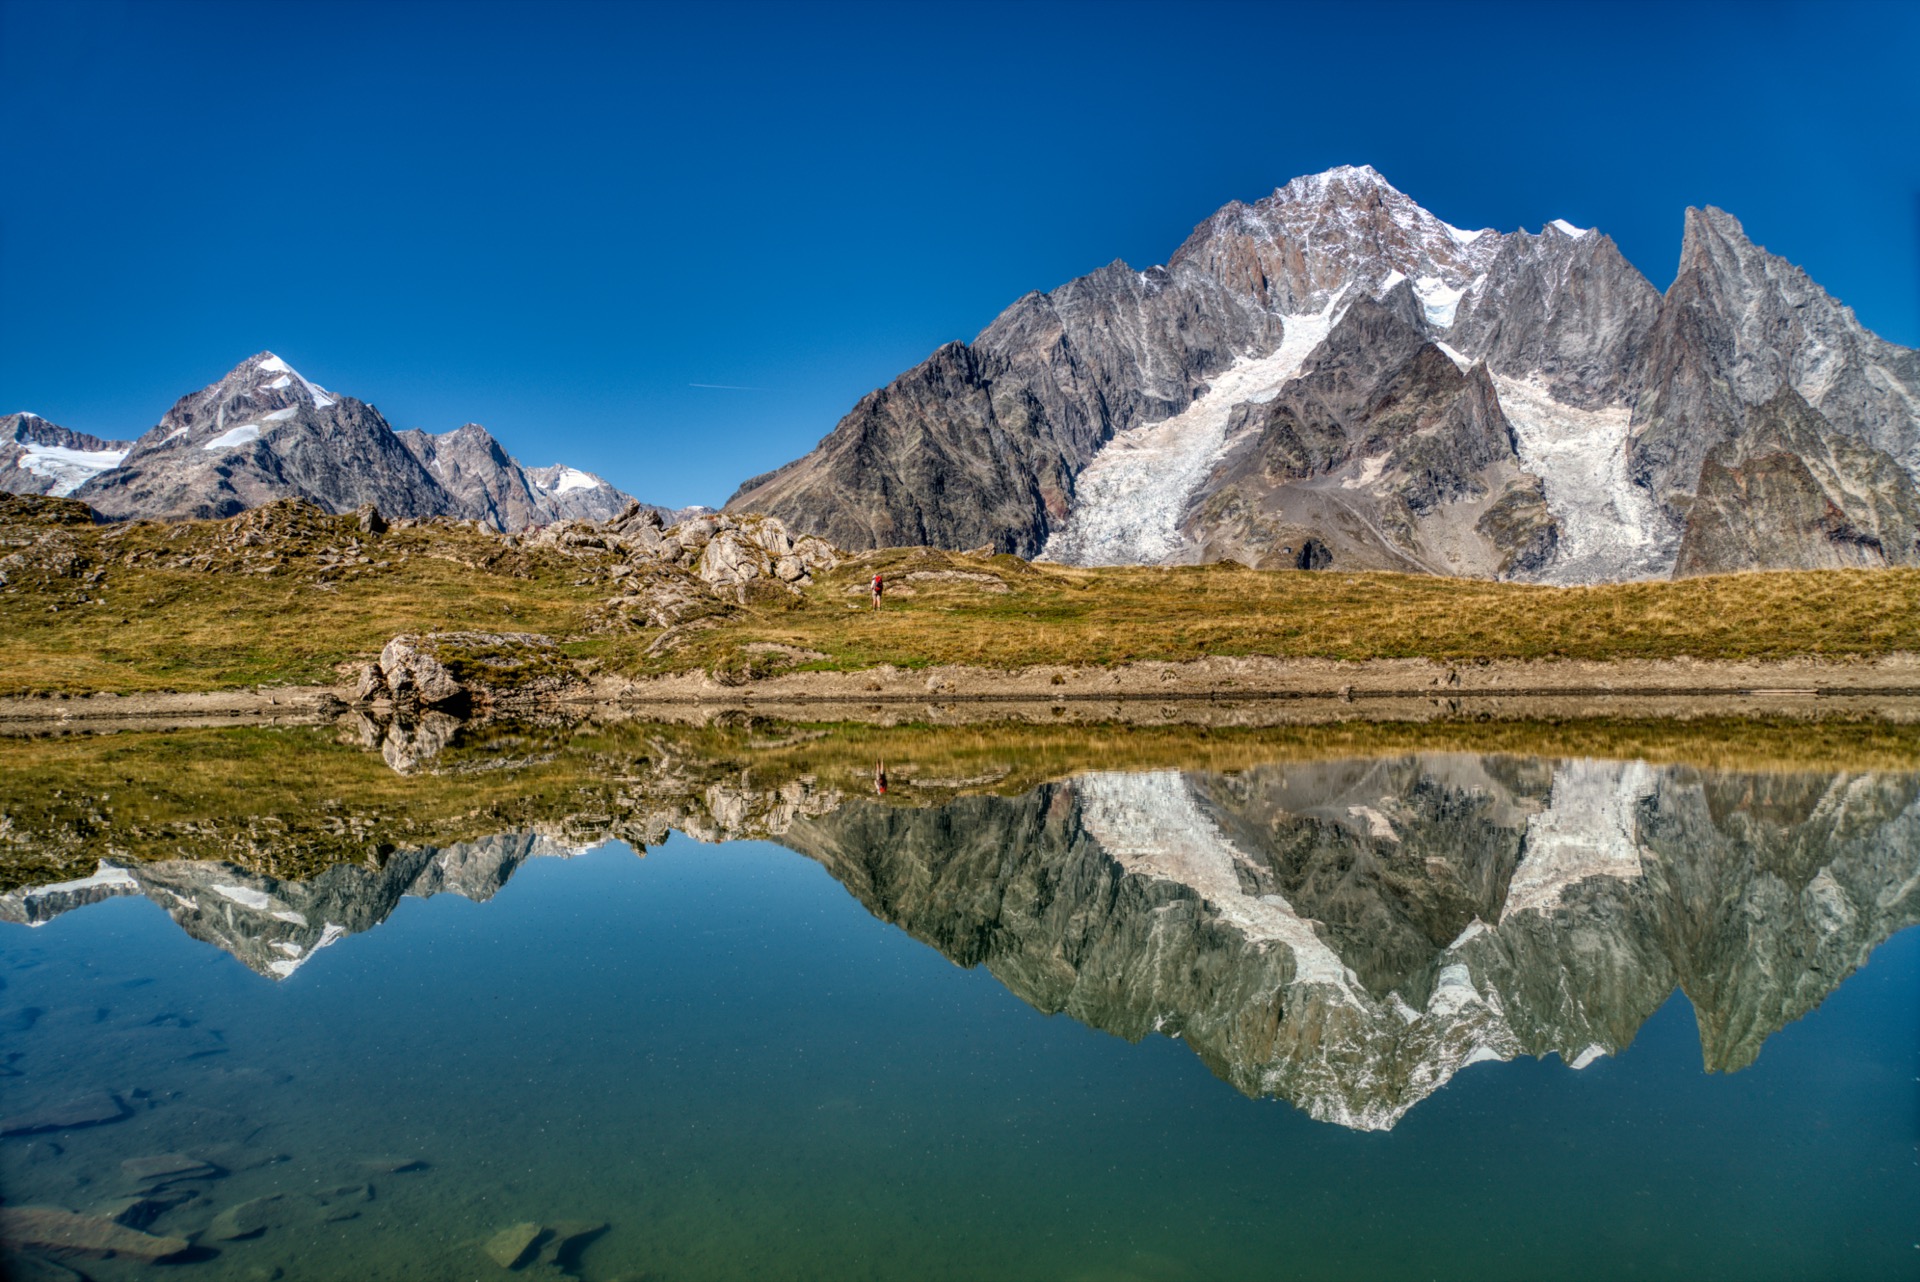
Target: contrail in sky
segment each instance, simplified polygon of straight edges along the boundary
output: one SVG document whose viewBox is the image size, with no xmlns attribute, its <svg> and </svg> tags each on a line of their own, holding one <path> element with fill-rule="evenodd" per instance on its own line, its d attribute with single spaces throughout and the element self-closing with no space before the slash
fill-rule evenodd
<svg viewBox="0 0 1920 1282">
<path fill-rule="evenodd" d="M 772 390 L 760 387 L 704 383 L 688 383 L 689 387 L 716 390 L 766 391 Z"/>
</svg>

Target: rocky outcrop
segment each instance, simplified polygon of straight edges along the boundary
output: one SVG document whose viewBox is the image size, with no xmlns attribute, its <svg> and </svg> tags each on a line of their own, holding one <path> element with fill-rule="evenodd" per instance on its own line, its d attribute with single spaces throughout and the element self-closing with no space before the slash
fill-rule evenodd
<svg viewBox="0 0 1920 1282">
<path fill-rule="evenodd" d="M 1685 528 L 1674 573 L 1680 576 L 1740 569 L 1812 569 L 1920 564 L 1920 501 L 1912 478 L 1891 455 L 1837 431 L 1793 389 L 1784 386 L 1765 404 L 1748 409 L 1737 435 L 1712 449 L 1701 467 L 1696 492 L 1686 507 Z"/>
<path fill-rule="evenodd" d="M 386 643 L 376 664 L 366 665 L 356 687 L 356 698 L 367 703 L 383 701 L 403 710 L 451 710 L 524 708 L 563 695 L 584 685 L 550 637 L 522 633 L 502 634 L 465 631 L 396 636 Z"/>
<path fill-rule="evenodd" d="M 616 589 L 598 615 L 598 625 L 614 629 L 637 626 L 674 629 L 727 612 L 730 604 L 742 604 L 759 592 L 795 594 L 813 582 L 813 574 L 836 567 L 840 555 L 827 541 L 814 536 L 792 537 L 781 520 L 757 515 L 703 512 L 668 527 L 659 511 L 634 502 L 608 522 L 560 521 L 529 536 L 527 546 L 554 549 L 583 559 L 592 575 Z M 671 634 L 659 643 L 672 644 Z"/>
<path fill-rule="evenodd" d="M 1463 371 L 1421 332 L 1419 302 L 1404 281 L 1379 302 L 1364 297 L 1353 304 L 1297 376 L 1264 405 L 1247 406 L 1239 419 L 1240 439 L 1199 487 L 1186 524 L 1205 560 L 1229 558 L 1278 569 L 1301 564 L 1302 550 L 1313 545 L 1341 569 L 1408 569 L 1488 576 L 1536 567 L 1550 557 L 1557 536 L 1536 477 L 1523 472 L 1492 381 L 1484 364 Z"/>
<path fill-rule="evenodd" d="M 471 422 L 451 432 L 436 435 L 413 429 L 398 433 L 398 439 L 456 501 L 449 515 L 476 520 L 496 530 L 516 531 L 561 520 L 607 520 L 620 514 L 633 499 L 595 475 L 562 465 L 527 470 L 484 428 Z"/>
</svg>

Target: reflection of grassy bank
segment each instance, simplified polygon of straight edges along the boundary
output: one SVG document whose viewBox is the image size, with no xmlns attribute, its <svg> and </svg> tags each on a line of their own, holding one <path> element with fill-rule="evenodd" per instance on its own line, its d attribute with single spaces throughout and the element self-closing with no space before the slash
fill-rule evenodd
<svg viewBox="0 0 1920 1282">
<path fill-rule="evenodd" d="M 226 859 L 277 877 L 305 877 L 335 862 L 379 861 L 396 846 L 439 845 L 534 827 L 575 839 L 634 835 L 662 817 L 711 822 L 712 787 L 764 800 L 786 788 L 875 796 L 874 767 L 886 763 L 889 804 L 927 806 L 970 791 L 1014 795 L 1049 780 L 1098 769 L 1182 769 L 1230 772 L 1269 762 L 1445 752 L 1627 758 L 1756 772 L 1920 769 L 1920 729 L 1876 722 L 1736 721 L 1352 723 L 1278 729 L 826 726 L 761 723 L 693 728 L 645 723 L 541 729 L 496 725 L 477 728 L 437 760 L 435 773 L 401 776 L 377 754 L 323 729 L 222 729 L 0 741 L 0 889 L 87 874 L 98 859 Z"/>
<path fill-rule="evenodd" d="M 662 634 L 632 610 L 606 606 L 633 581 L 622 553 L 516 546 L 490 533 L 441 525 L 362 536 L 353 519 L 282 504 L 225 521 L 94 527 L 78 504 L 0 502 L 0 536 L 11 546 L 0 596 L 0 693 L 224 689 L 255 684 L 333 684 L 340 664 L 372 656 L 394 633 L 452 629 L 543 632 L 562 640 L 569 657 L 632 676 L 698 670 L 748 677 L 793 665 L 839 671 L 872 667 L 1089 665 L 1241 655 L 1342 659 L 1739 659 L 1870 656 L 1920 650 L 1920 569 L 1752 574 L 1568 589 L 1408 575 L 1252 571 L 1236 565 L 1082 570 L 916 548 L 856 556 L 796 597 L 776 588 L 754 593 L 709 630 L 690 629 L 654 653 Z M 893 586 L 880 614 L 863 608 L 865 583 L 877 568 Z"/>
</svg>

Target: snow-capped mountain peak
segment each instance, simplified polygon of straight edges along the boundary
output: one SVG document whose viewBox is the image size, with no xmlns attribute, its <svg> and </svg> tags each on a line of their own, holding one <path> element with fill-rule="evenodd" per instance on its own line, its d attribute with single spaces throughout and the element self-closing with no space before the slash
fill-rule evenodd
<svg viewBox="0 0 1920 1282">
<path fill-rule="evenodd" d="M 130 448 L 129 442 L 105 440 L 58 426 L 36 413 L 24 411 L 0 417 L 0 491 L 67 497 L 91 478 L 120 464 Z"/>
</svg>

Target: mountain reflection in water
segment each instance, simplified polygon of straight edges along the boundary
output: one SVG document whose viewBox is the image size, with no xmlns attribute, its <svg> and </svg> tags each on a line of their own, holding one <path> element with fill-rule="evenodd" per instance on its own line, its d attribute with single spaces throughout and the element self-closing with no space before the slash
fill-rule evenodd
<svg viewBox="0 0 1920 1282">
<path fill-rule="evenodd" d="M 1920 775 L 1896 771 L 1747 772 L 1625 761 L 1450 753 L 1254 764 L 1237 770 L 1095 770 L 1003 795 L 946 779 L 878 795 L 800 775 L 763 788 L 683 770 L 656 753 L 648 777 L 608 770 L 614 791 L 529 830 L 447 845 L 383 849 L 366 833 L 378 856 L 296 879 L 200 859 L 105 860 L 91 877 L 19 887 L 0 898 L 0 919 L 32 926 L 113 896 L 146 895 L 187 932 L 276 981 L 293 975 L 319 951 L 384 922 L 403 897 L 449 893 L 486 901 L 531 857 L 571 855 L 616 838 L 640 846 L 676 828 L 707 842 L 767 837 L 818 862 L 870 911 L 964 966 L 984 966 L 1023 1001 L 1134 1041 L 1155 1033 L 1182 1038 L 1215 1074 L 1249 1096 L 1274 1095 L 1341 1127 L 1386 1131 L 1467 1064 L 1554 1053 L 1576 1070 L 1622 1049 L 1677 988 L 1692 1001 L 1707 1069 L 1732 1072 L 1753 1062 L 1767 1038 L 1820 1003 L 1886 939 L 1920 915 Z"/>
</svg>

